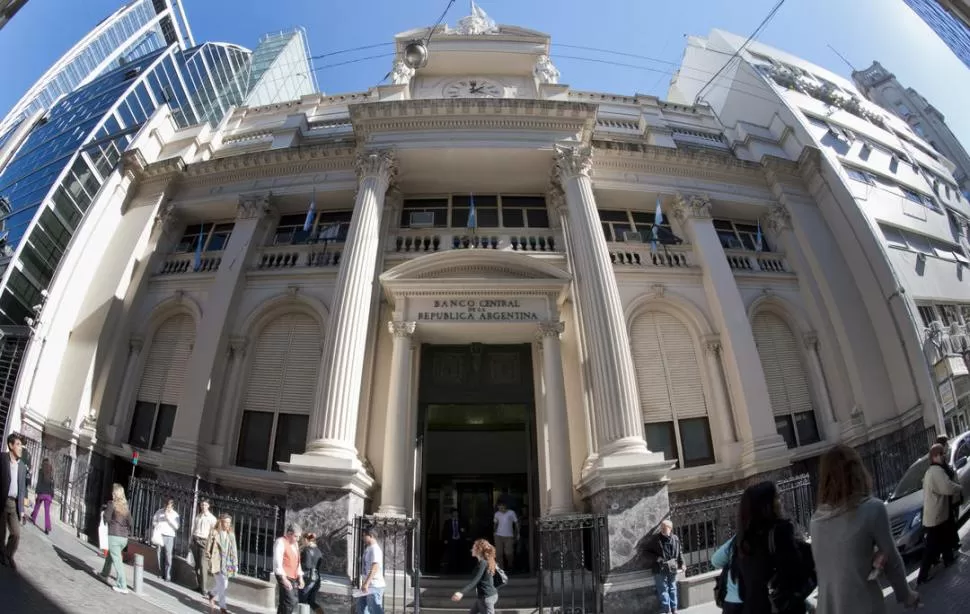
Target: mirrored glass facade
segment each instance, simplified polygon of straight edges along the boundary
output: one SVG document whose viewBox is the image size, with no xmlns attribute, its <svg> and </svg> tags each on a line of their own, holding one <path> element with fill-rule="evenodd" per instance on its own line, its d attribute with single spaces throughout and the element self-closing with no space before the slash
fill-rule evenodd
<svg viewBox="0 0 970 614">
<path fill-rule="evenodd" d="M 966 66 L 970 69 L 970 27 L 951 14 L 935 0 L 904 0 L 907 5 L 931 28 Z"/>
<path fill-rule="evenodd" d="M 259 45 L 252 54 L 252 65 L 248 80 L 249 95 L 245 105 L 254 107 L 300 99 L 304 95 L 318 92 L 314 73 L 308 59 L 309 51 L 305 32 L 300 28 L 291 31 L 269 34 L 261 38 Z"/>
</svg>

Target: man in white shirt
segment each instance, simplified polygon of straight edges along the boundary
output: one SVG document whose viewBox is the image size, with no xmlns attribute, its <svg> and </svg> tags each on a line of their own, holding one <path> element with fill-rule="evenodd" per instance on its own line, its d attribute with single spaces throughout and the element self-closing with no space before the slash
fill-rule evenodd
<svg viewBox="0 0 970 614">
<path fill-rule="evenodd" d="M 518 533 L 519 529 L 518 518 L 514 511 L 508 509 L 504 502 L 500 502 L 494 516 L 494 529 L 496 552 L 496 561 L 507 570 L 513 569 L 515 544 L 518 539 Z"/>
<path fill-rule="evenodd" d="M 210 503 L 208 499 L 202 499 L 199 504 L 199 510 L 193 523 L 192 536 L 192 552 L 195 571 L 199 589 L 203 596 L 209 597 L 209 581 L 210 571 L 207 546 L 209 538 L 218 520 L 210 511 Z"/>
<path fill-rule="evenodd" d="M 362 572 L 360 588 L 364 594 L 357 599 L 357 614 L 384 614 L 383 603 L 383 596 L 386 585 L 384 574 L 384 561 L 383 552 L 377 542 L 374 529 L 367 527 L 362 532 L 364 541 L 366 545 L 362 558 Z"/>
<path fill-rule="evenodd" d="M 300 563 L 300 556 L 298 539 L 302 532 L 298 525 L 291 523 L 286 528 L 284 535 L 276 540 L 274 544 L 273 567 L 278 584 L 279 591 L 278 607 L 277 614 L 293 614 L 298 604 L 298 589 L 302 589 L 304 585 L 303 572 Z"/>
</svg>

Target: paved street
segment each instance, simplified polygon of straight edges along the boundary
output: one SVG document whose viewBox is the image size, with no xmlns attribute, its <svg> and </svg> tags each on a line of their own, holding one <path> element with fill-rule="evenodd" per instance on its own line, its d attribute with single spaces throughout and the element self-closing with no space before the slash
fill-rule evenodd
<svg viewBox="0 0 970 614">
<path fill-rule="evenodd" d="M 97 575 L 104 561 L 94 548 L 76 539 L 71 528 L 58 523 L 49 537 L 33 526 L 24 527 L 17 557 L 18 568 L 17 572 L 0 565 L 0 594 L 3 600 L 0 609 L 4 614 L 102 614 L 106 612 L 121 614 L 174 614 L 209 612 L 199 595 L 184 587 L 160 582 L 157 577 L 146 575 L 144 595 L 114 593 Z M 243 608 L 229 601 L 233 614 L 263 614 L 269 611 Z M 127 566 L 129 588 L 133 577 L 133 569 Z"/>
</svg>

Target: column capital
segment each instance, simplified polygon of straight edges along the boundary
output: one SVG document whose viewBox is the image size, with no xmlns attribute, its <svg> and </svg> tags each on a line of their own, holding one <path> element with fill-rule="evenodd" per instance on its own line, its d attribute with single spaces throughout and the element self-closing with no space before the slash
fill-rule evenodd
<svg viewBox="0 0 970 614">
<path fill-rule="evenodd" d="M 247 194 L 241 195 L 237 207 L 237 219 L 241 220 L 248 219 L 258 219 L 263 217 L 272 212 L 272 206 L 270 202 L 270 192 L 261 192 L 263 193 Z"/>
<path fill-rule="evenodd" d="M 698 195 L 694 194 L 688 195 L 676 194 L 673 204 L 673 214 L 675 218 L 682 222 L 688 219 L 708 219 L 712 218 L 710 198 L 705 195 Z"/>
<path fill-rule="evenodd" d="M 556 168 L 559 174 L 562 178 L 580 175 L 589 176 L 592 169 L 592 149 L 590 145 L 574 146 L 568 146 L 556 145 L 554 149 L 556 158 Z"/>
<path fill-rule="evenodd" d="M 143 349 L 144 343 L 144 339 L 139 336 L 132 336 L 129 341 L 129 348 L 131 354 L 137 354 Z"/>
<path fill-rule="evenodd" d="M 229 345 L 230 351 L 234 354 L 244 354 L 248 344 L 248 338 L 244 336 L 234 336 L 229 339 Z"/>
<path fill-rule="evenodd" d="M 722 344 L 720 335 L 716 334 L 706 335 L 703 340 L 708 353 L 716 357 L 722 352 Z"/>
<path fill-rule="evenodd" d="M 771 230 L 778 231 L 792 230 L 792 224 L 790 212 L 784 204 L 776 203 L 771 205 L 768 213 L 765 218 L 765 226 Z"/>
<path fill-rule="evenodd" d="M 812 331 L 803 334 L 802 338 L 804 346 L 806 350 L 813 351 L 818 351 L 819 343 L 818 335 Z"/>
<path fill-rule="evenodd" d="M 178 224 L 180 220 L 177 212 L 174 203 L 170 202 L 166 202 L 159 206 L 159 207 L 154 219 L 155 225 L 162 233 L 166 233 L 172 231 Z"/>
<path fill-rule="evenodd" d="M 369 176 L 377 176 L 386 180 L 388 184 L 392 183 L 396 177 L 398 169 L 396 157 L 391 149 L 383 149 L 381 150 L 361 151 L 356 154 L 354 165 L 358 181 Z"/>
<path fill-rule="evenodd" d="M 388 321 L 388 330 L 394 337 L 405 338 L 411 338 L 416 330 L 416 322 L 412 321 Z"/>
<path fill-rule="evenodd" d="M 561 321 L 547 321 L 539 324 L 536 331 L 535 336 L 537 340 L 541 341 L 545 338 L 554 338 L 558 339 L 560 335 L 564 332 L 564 323 Z"/>
</svg>

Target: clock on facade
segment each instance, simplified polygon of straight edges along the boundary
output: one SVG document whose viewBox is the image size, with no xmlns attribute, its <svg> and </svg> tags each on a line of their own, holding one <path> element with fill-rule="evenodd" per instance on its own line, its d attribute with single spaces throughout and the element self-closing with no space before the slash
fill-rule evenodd
<svg viewBox="0 0 970 614">
<path fill-rule="evenodd" d="M 485 79 L 468 78 L 453 82 L 445 86 L 444 91 L 445 96 L 451 98 L 498 98 L 503 96 L 504 88 L 500 85 L 492 81 Z"/>
</svg>

